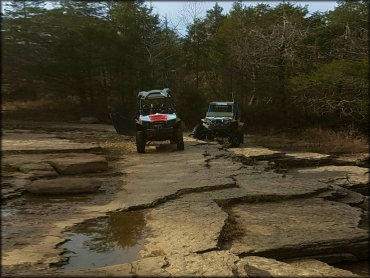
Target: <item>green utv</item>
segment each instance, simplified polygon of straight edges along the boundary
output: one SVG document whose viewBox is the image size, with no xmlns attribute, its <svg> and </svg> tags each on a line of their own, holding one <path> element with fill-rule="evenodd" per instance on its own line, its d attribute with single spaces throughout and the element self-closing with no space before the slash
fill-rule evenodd
<svg viewBox="0 0 370 278">
<path fill-rule="evenodd" d="M 244 142 L 243 133 L 244 127 L 244 123 L 240 122 L 240 114 L 239 107 L 237 102 L 211 102 L 208 107 L 208 111 L 205 118 L 201 120 L 202 122 L 194 127 L 192 134 L 194 138 L 202 140 L 207 139 L 212 140 L 216 138 L 227 138 L 232 147 L 237 147 Z"/>
<path fill-rule="evenodd" d="M 171 144 L 177 143 L 177 150 L 184 150 L 184 143 L 183 138 L 182 123 L 181 119 L 177 117 L 176 107 L 172 99 L 170 89 L 166 88 L 162 90 L 142 91 L 138 93 L 137 100 L 137 114 L 135 118 L 129 118 L 124 116 L 110 108 L 110 117 L 115 128 L 118 134 L 136 136 L 137 153 L 145 153 L 145 147 L 148 141 L 161 141 L 170 140 Z"/>
</svg>

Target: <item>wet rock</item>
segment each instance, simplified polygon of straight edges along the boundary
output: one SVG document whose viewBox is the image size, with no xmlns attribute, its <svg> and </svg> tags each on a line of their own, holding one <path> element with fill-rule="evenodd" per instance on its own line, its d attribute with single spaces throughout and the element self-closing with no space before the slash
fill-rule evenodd
<svg viewBox="0 0 370 278">
<path fill-rule="evenodd" d="M 81 117 L 80 119 L 80 123 L 87 124 L 94 124 L 99 122 L 97 118 L 93 117 Z"/>
<path fill-rule="evenodd" d="M 96 276 L 119 277 L 133 277 L 142 276 L 146 277 L 151 276 L 161 276 L 170 277 L 169 273 L 166 271 L 165 267 L 168 263 L 164 257 L 150 257 L 146 258 L 143 258 L 137 261 L 130 263 L 120 264 L 103 267 L 87 269 L 81 270 L 65 271 L 59 275 L 66 276 L 74 276 L 72 277 L 81 276 L 90 276 L 98 277 Z"/>
<path fill-rule="evenodd" d="M 271 203 L 247 204 L 233 206 L 230 213 L 235 217 L 236 221 L 235 229 L 240 229 L 242 236 L 233 240 L 231 250 L 233 253 L 238 254 L 265 256 L 277 258 L 288 258 L 314 255 L 339 253 L 349 253 L 359 258 L 367 257 L 368 243 L 368 232 L 357 227 L 361 218 L 361 210 L 341 203 L 328 201 L 317 198 L 313 198 Z"/>
<path fill-rule="evenodd" d="M 358 276 L 349 271 L 335 268 L 317 260 L 300 260 L 289 263 L 281 262 L 274 259 L 253 256 L 249 256 L 239 260 L 236 265 L 239 276 L 256 277 L 320 277 L 324 276 L 337 277 L 356 277 Z"/>
<path fill-rule="evenodd" d="M 144 249 L 141 253 L 144 256 L 152 256 L 153 252 L 159 250 L 168 256 L 175 254 L 187 254 L 193 252 L 202 252 L 208 250 L 217 248 L 220 234 L 224 225 L 227 215 L 216 203 L 211 200 L 200 202 L 192 200 L 191 196 L 187 196 L 164 204 L 150 211 L 147 217 L 147 227 L 151 230 L 151 234 L 147 239 Z"/>
<path fill-rule="evenodd" d="M 186 153 L 172 152 L 167 152 L 165 160 L 158 159 L 158 153 L 153 153 L 143 156 L 135 155 L 131 156 L 132 165 L 124 165 L 125 171 L 130 177 L 130 181 L 125 186 L 125 192 L 120 193 L 116 196 L 114 206 L 110 204 L 110 209 L 117 208 L 128 210 L 142 208 L 153 207 L 170 200 L 178 198 L 185 194 L 197 192 L 216 190 L 235 187 L 235 182 L 232 177 L 224 172 L 219 170 L 219 167 L 212 167 L 208 168 L 204 166 L 204 162 L 205 158 L 199 150 L 195 147 L 188 147 Z M 217 149 L 217 145 L 207 145 L 205 148 L 211 151 Z M 234 167 L 234 170 L 241 166 Z"/>
<path fill-rule="evenodd" d="M 33 245 L 28 245 L 22 248 L 14 249 L 10 251 L 2 251 L 2 260 L 1 262 L 2 266 L 8 266 L 24 264 L 47 264 L 56 263 L 60 260 L 59 255 L 59 250 L 55 249 L 50 250 L 49 245 L 56 245 L 60 242 L 60 238 L 58 237 L 48 235 L 43 238 L 42 242 L 38 242 Z"/>
<path fill-rule="evenodd" d="M 86 153 L 79 154 L 62 154 L 55 156 L 49 156 L 48 161 L 58 172 L 58 173 L 66 175 L 72 174 L 91 173 L 104 171 L 108 170 L 108 163 L 105 157 L 98 155 Z"/>
<path fill-rule="evenodd" d="M 26 190 L 32 193 L 39 194 L 65 194 L 84 193 L 88 193 L 95 192 L 98 190 L 101 183 L 100 181 L 93 178 L 69 177 L 61 177 L 54 179 L 42 179 L 33 181 L 32 183 L 25 186 Z"/>
</svg>

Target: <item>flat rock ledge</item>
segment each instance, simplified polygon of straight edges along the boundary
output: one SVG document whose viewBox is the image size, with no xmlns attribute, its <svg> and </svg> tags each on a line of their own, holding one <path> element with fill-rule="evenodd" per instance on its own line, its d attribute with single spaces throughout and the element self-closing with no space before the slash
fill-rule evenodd
<svg viewBox="0 0 370 278">
<path fill-rule="evenodd" d="M 368 231 L 358 227 L 361 220 L 362 210 L 342 203 L 329 201 L 318 198 L 305 199 L 271 203 L 244 204 L 236 205 L 231 209 L 231 213 L 236 220 L 235 229 L 241 230 L 240 236 L 233 240 L 230 251 L 238 255 L 251 255 L 273 257 L 279 259 L 284 259 L 316 255 L 318 259 L 328 254 L 348 253 L 359 259 L 364 259 L 368 257 Z"/>
<path fill-rule="evenodd" d="M 370 173 L 369 168 L 354 166 L 323 166 L 321 167 L 305 169 L 300 169 L 298 172 L 301 174 L 308 174 L 311 176 L 315 176 L 319 177 L 325 174 L 329 176 L 330 174 L 330 177 L 326 179 L 323 179 L 323 181 L 328 183 L 346 188 L 355 191 L 364 195 L 369 195 Z"/>
<path fill-rule="evenodd" d="M 252 256 L 248 256 L 238 261 L 236 265 L 237 267 L 237 272 L 240 276 L 255 277 L 328 277 L 357 277 L 359 276 L 349 271 L 336 268 L 317 260 L 310 259 L 293 261 L 289 263 L 281 262 L 274 259 Z"/>
<path fill-rule="evenodd" d="M 167 255 L 176 254 L 187 254 L 195 252 L 202 252 L 213 249 L 217 249 L 221 232 L 228 215 L 212 200 L 200 202 L 191 200 L 191 196 L 187 196 L 177 200 L 171 201 L 151 210 L 146 218 L 147 226 L 151 231 L 151 235 L 145 240 L 148 240 L 140 254 L 144 257 L 149 257 L 155 254 L 163 254 Z"/>
<path fill-rule="evenodd" d="M 62 194 L 85 193 L 90 193 L 98 191 L 102 181 L 93 178 L 75 177 L 61 177 L 54 179 L 42 179 L 33 181 L 32 183 L 25 186 L 25 190 L 32 193 L 39 194 Z"/>
<path fill-rule="evenodd" d="M 57 156 L 51 156 L 47 159 L 50 164 L 54 167 L 59 174 L 66 175 L 88 173 L 92 173 L 104 171 L 108 170 L 108 163 L 105 157 L 99 155 L 87 153 L 82 153 L 80 154 L 60 154 Z"/>
<path fill-rule="evenodd" d="M 98 268 L 64 272 L 59 274 L 65 276 L 88 276 L 92 275 L 97 276 L 122 276 L 126 277 L 149 276 L 174 277 L 201 277 L 205 276 L 218 277 L 324 277 L 360 277 L 349 271 L 336 268 L 314 259 L 308 259 L 298 260 L 287 263 L 268 258 L 253 256 L 245 257 L 241 259 L 228 251 L 212 251 L 202 254 L 196 254 L 165 256 L 150 257 L 144 258 L 134 262 L 109 266 Z"/>
</svg>

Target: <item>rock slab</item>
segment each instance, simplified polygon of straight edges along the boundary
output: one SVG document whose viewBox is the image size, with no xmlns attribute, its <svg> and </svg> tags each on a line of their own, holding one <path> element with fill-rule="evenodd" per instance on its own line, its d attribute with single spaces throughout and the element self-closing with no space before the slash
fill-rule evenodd
<svg viewBox="0 0 370 278">
<path fill-rule="evenodd" d="M 358 276 L 349 271 L 335 268 L 317 260 L 301 260 L 288 263 L 278 261 L 274 259 L 252 256 L 248 256 L 237 262 L 237 271 L 240 276 L 255 277 L 324 277 L 358 277 Z"/>
<path fill-rule="evenodd" d="M 79 154 L 62 154 L 49 158 L 48 162 L 55 168 L 57 172 L 63 175 L 79 174 L 86 173 L 92 173 L 104 171 L 108 170 L 108 163 L 105 157 L 98 155 L 86 153 Z"/>
<path fill-rule="evenodd" d="M 54 179 L 42 179 L 33 181 L 31 184 L 25 186 L 25 189 L 29 192 L 37 194 L 64 194 L 83 193 L 87 193 L 96 192 L 99 188 L 101 181 L 92 178 L 72 177 L 74 178 L 66 177 L 62 177 Z"/>
<path fill-rule="evenodd" d="M 279 259 L 339 253 L 349 253 L 359 258 L 363 258 L 367 256 L 368 244 L 368 232 L 358 227 L 361 220 L 362 209 L 349 206 L 341 203 L 323 200 L 319 198 L 306 199 L 269 203 L 243 204 L 234 206 L 231 211 L 237 222 L 236 227 L 241 230 L 240 236 L 234 240 L 231 247 L 231 251 L 236 254 L 254 255 L 263 256 L 272 256 Z"/>
</svg>

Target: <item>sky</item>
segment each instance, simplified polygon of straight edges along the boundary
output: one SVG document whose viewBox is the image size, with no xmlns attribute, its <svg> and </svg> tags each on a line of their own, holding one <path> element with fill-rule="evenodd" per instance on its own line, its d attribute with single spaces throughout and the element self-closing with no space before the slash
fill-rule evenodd
<svg viewBox="0 0 370 278">
<path fill-rule="evenodd" d="M 199 1 L 195 4 L 190 4 L 195 2 L 185 1 L 158 1 L 145 1 L 148 6 L 152 6 L 154 12 L 159 14 L 162 19 L 166 16 L 169 24 L 176 28 L 180 33 L 184 33 L 185 31 L 186 20 L 184 18 L 192 9 L 189 7 L 196 5 L 197 10 L 201 11 L 200 16 L 204 16 L 207 10 L 211 9 L 216 3 L 223 8 L 223 13 L 226 14 L 232 7 L 234 1 Z M 337 5 L 336 1 L 290 1 L 288 2 L 303 6 L 307 5 L 309 13 L 312 13 L 316 11 L 324 12 L 329 10 L 333 10 Z M 253 6 L 262 3 L 268 4 L 273 7 L 282 2 L 283 1 L 243 1 L 242 3 L 248 6 L 249 5 Z"/>
<path fill-rule="evenodd" d="M 206 13 L 207 10 L 211 9 L 215 5 L 216 1 L 161 1 L 153 0 L 155 1 L 144 1 L 148 6 L 152 5 L 154 13 L 158 13 L 163 20 L 166 16 L 169 26 L 176 29 L 179 33 L 183 35 L 186 33 L 187 17 L 196 10 L 198 13 L 198 17 L 203 17 Z M 336 1 L 290 1 L 288 2 L 303 6 L 308 5 L 309 14 L 317 11 L 325 12 L 329 10 L 333 10 L 337 5 Z M 256 5 L 260 3 L 268 4 L 271 6 L 275 6 L 283 1 L 244 1 L 241 2 L 246 5 Z M 217 2 L 223 9 L 223 13 L 226 14 L 232 7 L 234 1 L 230 0 L 231 1 L 217 1 Z M 47 8 L 52 8 L 51 1 L 45 1 Z M 10 1 L 2 1 L 1 9 L 3 13 L 4 4 Z"/>
</svg>

